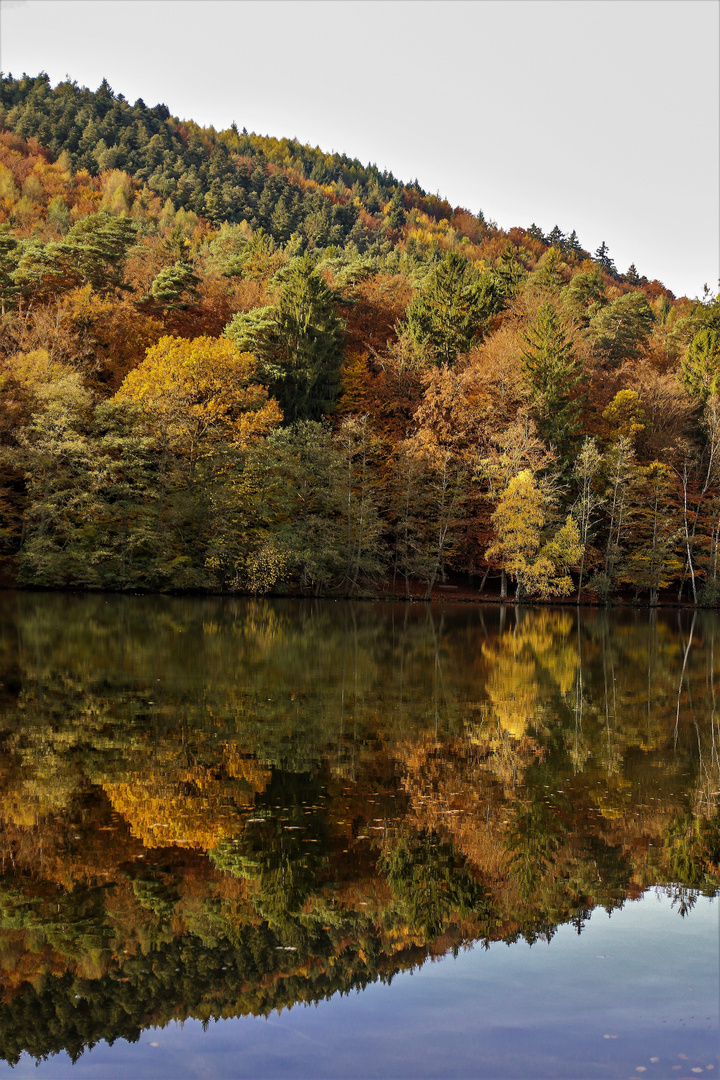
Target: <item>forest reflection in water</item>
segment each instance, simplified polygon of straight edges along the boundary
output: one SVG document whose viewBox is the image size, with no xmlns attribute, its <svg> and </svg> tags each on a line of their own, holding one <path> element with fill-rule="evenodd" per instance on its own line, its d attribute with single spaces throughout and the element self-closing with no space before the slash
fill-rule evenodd
<svg viewBox="0 0 720 1080">
<path fill-rule="evenodd" d="M 471 943 L 549 939 L 563 923 L 581 930 L 594 907 L 614 910 L 654 886 L 669 895 L 678 913 L 690 911 L 700 894 L 714 896 L 720 876 L 720 731 L 714 703 L 720 688 L 720 632 L 714 613 L 624 611 L 147 597 L 6 593 L 0 595 L 0 1059 L 14 1064 L 24 1051 L 37 1059 L 65 1049 L 73 1059 L 101 1039 L 137 1039 L 144 1028 L 178 1019 L 257 1015 L 367 986 Z"/>
</svg>

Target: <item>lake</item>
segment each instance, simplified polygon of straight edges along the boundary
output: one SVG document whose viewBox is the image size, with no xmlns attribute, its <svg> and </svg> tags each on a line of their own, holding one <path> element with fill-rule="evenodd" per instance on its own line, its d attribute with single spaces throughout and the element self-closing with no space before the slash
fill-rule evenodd
<svg viewBox="0 0 720 1080">
<path fill-rule="evenodd" d="M 46 1077 L 692 1077 L 720 1071 L 720 758 L 720 622 L 713 612 L 287 601 L 5 592 L 0 601 L 0 1075 Z"/>
</svg>

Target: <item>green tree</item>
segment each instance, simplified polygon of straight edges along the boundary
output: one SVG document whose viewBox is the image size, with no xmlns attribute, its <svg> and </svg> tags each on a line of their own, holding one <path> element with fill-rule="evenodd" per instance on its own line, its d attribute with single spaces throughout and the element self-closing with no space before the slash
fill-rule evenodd
<svg viewBox="0 0 720 1080">
<path fill-rule="evenodd" d="M 189 263 L 183 261 L 179 261 L 160 271 L 153 281 L 150 288 L 150 295 L 155 302 L 162 307 L 169 310 L 187 307 L 187 301 L 197 298 L 197 286 L 200 280 Z"/>
<path fill-rule="evenodd" d="M 557 294 L 564 286 L 563 270 L 567 271 L 567 266 L 563 261 L 560 249 L 553 245 L 540 258 L 529 280 L 528 285 L 540 288 L 548 293 Z"/>
<path fill-rule="evenodd" d="M 545 440 L 555 446 L 562 459 L 567 458 L 580 430 L 579 418 L 584 404 L 584 395 L 579 391 L 584 379 L 583 363 L 576 353 L 569 326 L 560 317 L 554 305 L 546 301 L 522 335 L 523 346 L 521 356 L 531 389 L 531 402 L 539 432 Z"/>
<path fill-rule="evenodd" d="M 22 247 L 19 241 L 9 233 L 6 226 L 1 226 L 0 231 L 0 315 L 4 316 L 7 308 L 11 306 L 15 298 L 18 288 L 14 275 L 17 268 Z"/>
<path fill-rule="evenodd" d="M 694 337 L 688 346 L 685 357 L 681 364 L 681 379 L 688 391 L 704 405 L 713 394 L 717 393 L 720 373 L 720 330 L 704 327 Z"/>
<path fill-rule="evenodd" d="M 602 269 L 606 272 L 614 276 L 618 273 L 614 261 L 609 254 L 609 249 L 604 240 L 603 240 L 594 255 L 594 258 Z"/>
<path fill-rule="evenodd" d="M 618 365 L 626 360 L 635 360 L 640 356 L 651 334 L 655 319 L 654 313 L 644 293 L 640 292 L 630 292 L 620 297 L 599 311 L 590 322 L 589 331 L 594 353 L 605 362 L 612 365 Z"/>
<path fill-rule="evenodd" d="M 591 319 L 607 302 L 605 283 L 599 268 L 595 267 L 593 271 L 576 273 L 562 293 L 561 300 L 562 308 L 571 320 L 586 328 L 589 324 Z"/>
<path fill-rule="evenodd" d="M 276 305 L 271 308 L 263 308 L 235 318 L 226 329 L 225 334 L 257 358 L 258 379 L 267 385 L 280 404 L 287 424 L 303 420 L 319 420 L 334 408 L 340 391 L 340 370 L 342 359 L 342 324 L 337 314 L 334 296 L 309 257 L 305 256 L 291 262 Z"/>
<path fill-rule="evenodd" d="M 467 352 L 491 318 L 503 305 L 496 283 L 489 274 L 480 275 L 464 256 L 449 251 L 441 262 L 431 270 L 422 286 L 415 295 L 407 310 L 407 326 L 413 340 L 422 348 L 426 349 L 433 360 L 438 363 L 453 364 L 460 354 Z"/>
<path fill-rule="evenodd" d="M 132 588 L 154 584 L 152 566 L 158 557 L 153 505 L 156 495 L 154 442 L 144 431 L 139 410 L 127 402 L 107 401 L 94 406 L 76 373 L 57 374 L 52 382 L 37 385 L 38 409 L 27 426 L 18 433 L 18 449 L 11 455 L 24 473 L 27 495 L 19 571 L 23 583 L 53 587 Z"/>
<path fill-rule="evenodd" d="M 328 424 L 314 421 L 301 421 L 289 427 L 278 429 L 268 437 L 269 453 L 276 455 L 277 467 L 283 478 L 283 490 L 289 503 L 286 514 L 276 533 L 277 541 L 287 560 L 288 572 L 304 594 L 318 595 L 340 584 L 347 569 L 349 553 L 346 528 L 346 516 L 352 512 L 343 496 L 342 488 L 348 463 Z"/>
<path fill-rule="evenodd" d="M 423 932 L 429 940 L 442 933 L 453 911 L 463 918 L 481 910 L 486 904 L 484 891 L 471 874 L 467 859 L 433 831 L 424 830 L 417 834 L 400 834 L 392 844 L 387 846 L 378 862 L 378 869 L 387 876 L 388 883 L 405 910 L 410 927 Z"/>
<path fill-rule="evenodd" d="M 402 228 L 405 223 L 406 217 L 401 189 L 397 188 L 392 197 L 388 210 L 386 219 L 389 227 L 394 230 L 398 230 Z"/>
<path fill-rule="evenodd" d="M 78 284 L 91 284 L 96 291 L 122 287 L 124 264 L 129 249 L 135 243 L 137 227 L 129 218 L 112 216 L 104 212 L 81 218 L 68 232 L 62 243 L 62 250 L 71 260 L 78 278 Z"/>
</svg>

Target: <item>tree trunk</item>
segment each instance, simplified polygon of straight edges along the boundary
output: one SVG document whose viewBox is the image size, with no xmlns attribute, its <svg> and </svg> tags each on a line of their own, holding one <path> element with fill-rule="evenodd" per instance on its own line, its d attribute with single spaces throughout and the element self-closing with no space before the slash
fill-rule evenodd
<svg viewBox="0 0 720 1080">
<path fill-rule="evenodd" d="M 579 575 L 576 602 L 578 606 L 580 605 L 584 568 L 585 548 L 583 545 L 583 552 L 582 552 L 579 570 Z"/>
</svg>

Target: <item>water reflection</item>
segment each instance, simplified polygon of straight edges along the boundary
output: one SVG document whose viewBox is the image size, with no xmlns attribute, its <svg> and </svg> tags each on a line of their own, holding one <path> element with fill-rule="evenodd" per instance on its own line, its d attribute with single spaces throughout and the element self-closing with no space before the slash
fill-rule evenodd
<svg viewBox="0 0 720 1080">
<path fill-rule="evenodd" d="M 668 891 L 681 913 L 702 893 L 714 895 L 720 875 L 720 732 L 716 715 L 716 617 L 710 613 L 582 612 L 563 610 L 51 595 L 17 594 L 0 597 L 0 674 L 0 1056 L 13 1064 L 24 1050 L 38 1058 L 65 1048 L 73 1058 L 100 1039 L 136 1039 L 144 1027 L 179 1019 L 257 1014 L 365 986 L 471 942 L 549 939 L 562 923 L 581 929 L 594 906 L 612 910 L 654 885 Z"/>
</svg>

